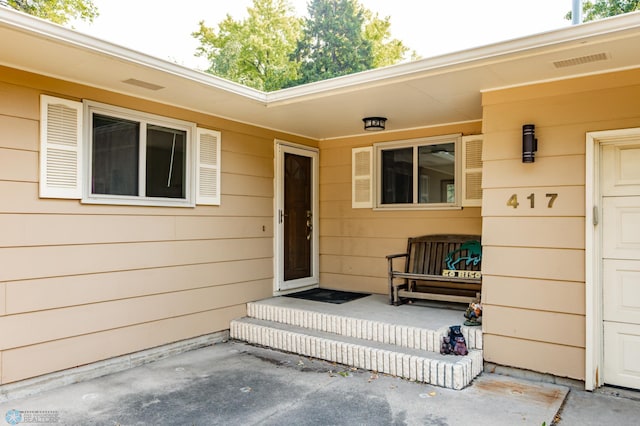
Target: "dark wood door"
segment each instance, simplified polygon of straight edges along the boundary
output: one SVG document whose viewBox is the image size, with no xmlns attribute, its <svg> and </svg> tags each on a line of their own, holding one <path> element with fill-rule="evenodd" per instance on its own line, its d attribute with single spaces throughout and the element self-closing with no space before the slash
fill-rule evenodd
<svg viewBox="0 0 640 426">
<path fill-rule="evenodd" d="M 312 196 L 312 161 L 310 157 L 285 153 L 284 164 L 284 280 L 287 281 L 310 277 L 312 273 L 312 241 L 313 237 Z"/>
</svg>

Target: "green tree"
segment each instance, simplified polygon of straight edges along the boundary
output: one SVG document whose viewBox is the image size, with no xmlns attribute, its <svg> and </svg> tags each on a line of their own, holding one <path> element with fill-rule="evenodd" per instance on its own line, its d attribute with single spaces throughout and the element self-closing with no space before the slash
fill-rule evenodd
<svg viewBox="0 0 640 426">
<path fill-rule="evenodd" d="M 199 30 L 191 34 L 201 42 L 196 54 L 207 58 L 210 62 L 210 67 L 207 72 L 260 90 L 271 91 L 284 87 L 289 81 L 296 80 L 298 76 L 298 63 L 289 60 L 294 52 L 301 32 L 301 19 L 294 16 L 292 7 L 287 0 L 253 0 L 253 6 L 248 8 L 249 17 L 241 21 L 235 21 L 229 14 L 218 26 L 218 31 L 206 26 L 202 20 L 199 24 Z"/>
<path fill-rule="evenodd" d="M 594 1 L 585 1 L 582 6 L 583 12 L 582 14 L 583 22 L 587 22 L 617 15 L 636 11 L 640 10 L 640 0 L 596 0 Z M 570 10 L 564 18 L 571 20 L 572 18 L 572 13 Z"/>
<path fill-rule="evenodd" d="M 373 64 L 373 68 L 377 68 L 395 64 L 404 59 L 405 55 L 410 49 L 397 39 L 390 39 L 391 35 L 390 28 L 391 24 L 389 15 L 382 20 L 378 14 L 367 9 L 363 9 L 363 13 L 365 18 L 364 38 L 372 43 Z M 412 52 L 412 57 L 416 57 L 415 52 Z"/>
<path fill-rule="evenodd" d="M 365 20 L 364 11 L 356 0 L 311 0 L 308 6 L 309 17 L 305 21 L 302 40 L 299 42 L 295 60 L 301 62 L 301 77 L 297 84 L 303 84 L 367 70 L 374 66 L 373 53 L 373 42 L 365 38 L 364 27 Z"/>
<path fill-rule="evenodd" d="M 91 22 L 98 16 L 98 10 L 91 0 L 0 0 L 0 6 L 9 7 L 53 22 L 59 24 L 65 24 L 70 21 L 76 19 L 80 19 Z"/>
</svg>

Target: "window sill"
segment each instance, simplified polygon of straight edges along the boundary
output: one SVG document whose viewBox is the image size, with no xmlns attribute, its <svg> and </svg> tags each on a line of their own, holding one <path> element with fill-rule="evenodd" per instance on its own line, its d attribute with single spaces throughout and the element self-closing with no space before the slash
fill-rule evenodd
<svg viewBox="0 0 640 426">
<path fill-rule="evenodd" d="M 421 205 L 419 206 L 415 205 L 405 206 L 393 205 L 395 206 L 384 207 L 378 206 L 373 208 L 374 211 L 441 211 L 462 210 L 464 207 L 457 205 L 448 205 L 426 206 Z"/>
<path fill-rule="evenodd" d="M 143 197 L 128 198 L 101 196 L 99 197 L 86 197 L 81 200 L 82 204 L 116 205 L 129 206 L 158 207 L 174 207 L 191 208 L 195 207 L 195 203 L 183 199 L 177 200 L 168 199 L 142 198 Z"/>
</svg>

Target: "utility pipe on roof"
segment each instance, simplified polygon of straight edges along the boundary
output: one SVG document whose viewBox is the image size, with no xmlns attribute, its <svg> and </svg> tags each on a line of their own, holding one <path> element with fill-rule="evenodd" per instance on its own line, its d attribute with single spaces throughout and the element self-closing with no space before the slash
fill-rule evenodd
<svg viewBox="0 0 640 426">
<path fill-rule="evenodd" d="M 572 25 L 577 25 L 582 23 L 582 0 L 572 0 Z"/>
</svg>

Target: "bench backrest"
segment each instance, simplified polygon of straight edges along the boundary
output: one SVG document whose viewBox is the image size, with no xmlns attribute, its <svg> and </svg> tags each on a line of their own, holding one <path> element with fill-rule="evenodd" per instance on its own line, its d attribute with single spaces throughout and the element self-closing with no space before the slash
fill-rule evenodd
<svg viewBox="0 0 640 426">
<path fill-rule="evenodd" d="M 408 239 L 407 253 L 409 253 L 409 258 L 405 266 L 405 272 L 418 274 L 437 275 L 442 275 L 443 269 L 449 269 L 446 264 L 446 259 L 449 254 L 458 250 L 456 257 L 467 257 L 470 259 L 478 253 L 472 253 L 478 245 L 470 244 L 475 247 L 468 249 L 469 244 L 464 244 L 473 241 L 481 242 L 481 237 L 478 235 L 427 235 Z M 466 261 L 460 262 L 455 269 L 459 270 L 476 271 L 481 271 L 481 262 L 478 257 L 477 261 L 468 262 Z"/>
</svg>

